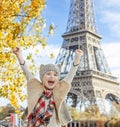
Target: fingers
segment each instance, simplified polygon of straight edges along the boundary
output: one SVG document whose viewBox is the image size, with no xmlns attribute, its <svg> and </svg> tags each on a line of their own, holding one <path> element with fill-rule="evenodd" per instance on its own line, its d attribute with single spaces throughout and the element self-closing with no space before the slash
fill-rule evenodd
<svg viewBox="0 0 120 127">
<path fill-rule="evenodd" d="M 16 52 L 20 49 L 17 47 L 16 47 L 12 50 L 15 52 Z"/>
<path fill-rule="evenodd" d="M 13 50 L 13 53 L 17 55 L 20 49 L 17 47 L 16 46 Z"/>
<path fill-rule="evenodd" d="M 76 55 L 77 54 L 83 55 L 83 51 L 79 49 L 77 49 L 76 51 Z"/>
</svg>

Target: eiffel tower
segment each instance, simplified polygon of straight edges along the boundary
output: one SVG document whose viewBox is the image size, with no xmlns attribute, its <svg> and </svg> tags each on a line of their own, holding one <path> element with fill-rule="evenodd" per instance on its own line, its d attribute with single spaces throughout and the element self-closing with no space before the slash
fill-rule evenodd
<svg viewBox="0 0 120 127">
<path fill-rule="evenodd" d="M 61 78 L 64 78 L 65 76 L 68 72 L 73 61 L 73 60 L 75 53 L 74 53 L 77 48 L 79 48 L 83 50 L 84 54 L 81 59 L 80 62 L 78 69 L 74 78 L 72 82 L 72 87 L 68 95 L 67 101 L 70 100 L 71 106 L 76 107 L 79 102 L 81 101 L 85 108 L 91 105 L 99 105 L 98 102 L 101 101 L 100 104 L 102 104 L 105 108 L 105 100 L 109 100 L 110 102 L 114 102 L 117 104 L 116 108 L 120 103 L 120 92 L 119 83 L 116 77 L 112 75 L 103 52 L 100 42 L 102 38 L 98 33 L 97 31 L 94 12 L 94 5 L 92 0 L 71 0 L 69 13 L 66 31 L 62 36 L 63 38 L 63 43 L 59 52 L 58 56 L 56 60 L 56 64 L 61 64 Z M 103 107 L 102 111 L 105 112 L 105 110 Z"/>
</svg>

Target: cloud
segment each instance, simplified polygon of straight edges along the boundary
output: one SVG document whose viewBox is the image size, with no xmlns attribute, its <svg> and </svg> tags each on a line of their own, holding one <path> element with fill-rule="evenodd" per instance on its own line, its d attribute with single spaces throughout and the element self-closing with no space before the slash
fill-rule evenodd
<svg viewBox="0 0 120 127">
<path fill-rule="evenodd" d="M 102 1 L 96 2 L 96 7 L 95 5 L 96 11 L 96 13 L 98 17 L 99 24 L 103 24 L 101 25 L 100 26 L 100 30 L 103 25 L 104 27 L 103 29 L 105 30 L 102 32 L 107 32 L 109 31 L 110 36 L 115 37 L 117 37 L 117 39 L 120 39 L 120 35 L 119 37 L 120 33 L 119 29 L 120 27 L 120 1 L 118 0 L 110 0 L 105 3 L 105 0 L 100 0 Z M 100 5 L 102 6 L 99 6 Z"/>
<path fill-rule="evenodd" d="M 120 7 L 120 1 L 118 0 L 110 0 L 106 2 L 105 0 L 101 0 L 102 5 L 101 3 L 101 5 L 108 7 Z"/>
<path fill-rule="evenodd" d="M 102 24 L 103 23 L 105 26 L 109 26 L 107 27 L 112 33 L 116 33 L 112 35 L 116 36 L 120 38 L 119 34 L 120 35 L 119 27 L 120 29 L 120 13 L 118 12 L 113 12 L 110 10 L 105 10 L 101 12 L 102 15 L 100 20 Z"/>
<path fill-rule="evenodd" d="M 40 65 L 42 64 L 55 63 L 55 60 L 58 55 L 60 49 L 61 48 L 56 45 L 57 44 L 54 45 L 50 44 L 52 45 L 48 44 L 45 48 L 43 48 L 39 45 L 37 46 L 33 49 L 31 50 L 30 48 L 27 52 L 30 53 L 28 52 L 32 53 L 33 57 L 35 61 L 35 64 Z M 50 54 L 53 53 L 54 54 L 54 58 L 52 59 L 50 59 Z M 35 52 L 36 49 L 40 51 L 39 52 L 37 55 Z M 25 53 L 26 51 L 23 52 Z"/>
<path fill-rule="evenodd" d="M 119 22 L 120 18 L 120 13 L 118 12 L 113 12 L 110 10 L 105 10 L 101 12 L 103 16 L 101 20 L 102 20 L 107 23 L 109 22 L 110 23 L 119 23 L 120 24 Z"/>
<path fill-rule="evenodd" d="M 112 42 L 110 43 L 106 43 L 102 45 L 103 50 L 108 63 L 110 69 L 112 73 L 112 74 L 116 76 L 120 79 L 120 43 L 118 42 L 119 43 L 114 42 L 116 43 Z"/>
<path fill-rule="evenodd" d="M 119 32 L 120 25 L 120 21 L 119 23 L 120 19 L 120 13 L 118 12 L 112 12 L 108 10 L 105 10 L 101 12 L 103 16 L 102 15 L 100 21 L 108 26 L 108 27 L 111 31 L 116 33 L 116 35 L 117 33 L 119 37 L 120 33 L 120 30 Z"/>
</svg>

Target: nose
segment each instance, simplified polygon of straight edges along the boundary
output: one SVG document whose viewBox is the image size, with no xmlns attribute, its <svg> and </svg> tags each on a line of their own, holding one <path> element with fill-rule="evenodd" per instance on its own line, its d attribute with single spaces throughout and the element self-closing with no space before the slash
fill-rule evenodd
<svg viewBox="0 0 120 127">
<path fill-rule="evenodd" d="M 54 78 L 54 75 L 52 74 L 51 73 L 50 77 Z"/>
</svg>

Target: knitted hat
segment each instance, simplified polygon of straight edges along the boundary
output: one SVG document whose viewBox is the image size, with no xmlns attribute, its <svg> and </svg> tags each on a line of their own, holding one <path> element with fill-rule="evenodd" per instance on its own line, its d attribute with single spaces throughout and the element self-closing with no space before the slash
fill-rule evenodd
<svg viewBox="0 0 120 127">
<path fill-rule="evenodd" d="M 42 80 L 44 75 L 47 71 L 53 71 L 57 73 L 58 77 L 60 76 L 60 71 L 58 66 L 53 64 L 49 64 L 43 65 L 43 63 L 40 67 L 40 72 L 39 70 L 40 76 L 41 81 Z"/>
</svg>

